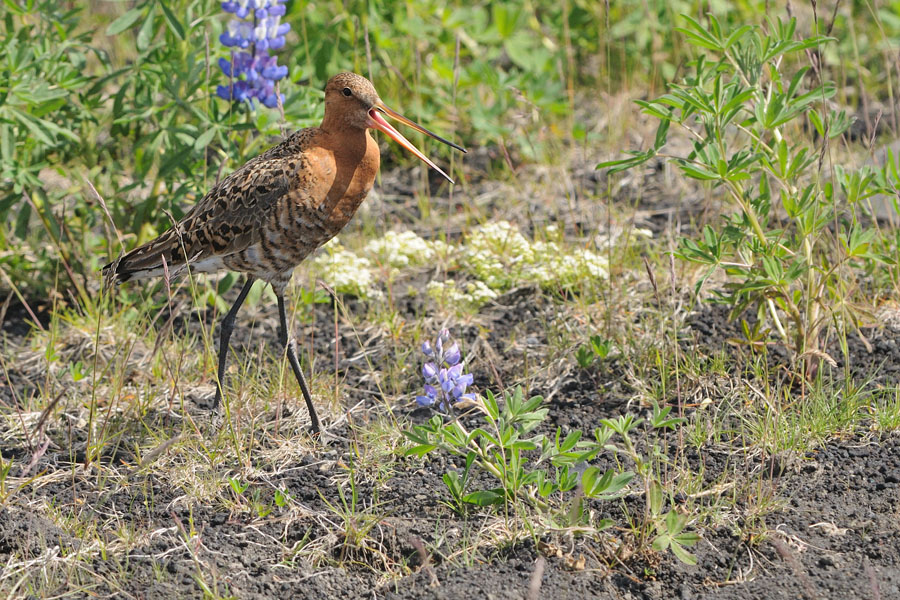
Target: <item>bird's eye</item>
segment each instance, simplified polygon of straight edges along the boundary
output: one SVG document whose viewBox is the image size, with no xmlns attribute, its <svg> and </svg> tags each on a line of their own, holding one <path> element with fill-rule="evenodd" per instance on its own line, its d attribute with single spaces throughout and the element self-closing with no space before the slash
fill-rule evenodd
<svg viewBox="0 0 900 600">
<path fill-rule="evenodd" d="M 352 95 L 352 92 L 350 88 L 349 87 L 345 87 L 342 91 L 342 92 L 344 96 L 349 97 Z"/>
</svg>

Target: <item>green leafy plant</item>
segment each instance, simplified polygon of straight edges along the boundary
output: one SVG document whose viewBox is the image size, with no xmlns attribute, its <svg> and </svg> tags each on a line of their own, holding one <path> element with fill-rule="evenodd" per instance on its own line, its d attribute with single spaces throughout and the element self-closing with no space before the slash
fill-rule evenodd
<svg viewBox="0 0 900 600">
<path fill-rule="evenodd" d="M 599 164 L 612 172 L 636 166 L 657 156 L 676 165 L 684 175 L 720 191 L 737 209 L 720 224 L 705 226 L 697 237 L 682 239 L 676 256 L 707 267 L 696 285 L 696 293 L 712 274 L 721 270 L 731 277 L 723 289 L 714 290 L 714 301 L 730 305 L 733 319 L 749 307 L 756 307 L 758 318 L 771 323 L 780 340 L 812 376 L 825 355 L 826 335 L 835 325 L 843 335 L 859 325 L 860 311 L 849 299 L 856 289 L 854 274 L 867 263 L 885 259 L 871 250 L 874 233 L 859 217 L 866 207 L 861 201 L 887 188 L 869 169 L 851 170 L 834 166 L 834 182 L 823 176 L 822 165 L 828 144 L 848 128 L 852 120 L 843 112 L 825 107 L 825 102 L 835 94 L 835 86 L 810 66 L 795 67 L 795 58 L 820 49 L 832 39 L 818 35 L 796 40 L 796 20 L 769 20 L 767 29 L 745 25 L 725 32 L 715 17 L 709 15 L 707 27 L 685 15 L 686 27 L 677 30 L 702 52 L 690 64 L 693 72 L 661 98 L 636 103 L 660 121 L 653 147 L 628 158 Z M 663 153 L 672 123 L 681 128 L 691 140 L 691 151 L 674 155 Z M 815 141 L 804 134 L 804 127 L 815 131 Z"/>
<path fill-rule="evenodd" d="M 104 56 L 89 46 L 90 32 L 75 33 L 79 22 L 80 9 L 60 10 L 57 2 L 23 3 L 5 3 L 2 25 L 4 39 L 0 46 L 0 63 L 4 68 L 4 80 L 0 86 L 0 218 L 5 218 L 11 207 L 21 201 L 23 192 L 42 185 L 38 172 L 53 162 L 75 156 L 84 136 L 91 133 L 92 109 L 97 107 L 99 97 L 94 78 L 85 72 L 89 58 L 93 54 L 102 60 Z M 25 203 L 17 216 L 16 229 L 20 237 L 24 235 L 32 207 Z"/>
<path fill-rule="evenodd" d="M 680 517 L 670 526 L 669 521 L 676 518 L 662 515 L 663 500 L 662 487 L 652 468 L 662 455 L 654 443 L 652 456 L 646 456 L 636 449 L 630 433 L 644 422 L 630 414 L 603 420 L 591 439 L 582 439 L 582 431 L 576 430 L 563 437 L 559 428 L 553 438 L 533 431 L 547 418 L 547 409 L 542 407 L 543 399 L 539 395 L 526 400 L 520 387 L 512 393 L 504 394 L 502 404 L 490 391 L 473 403 L 485 425 L 468 431 L 458 418 L 447 422 L 442 415 L 436 414 L 425 424 L 416 426 L 403 434 L 414 444 L 405 451 L 407 455 L 423 456 L 438 449 L 465 459 L 465 468 L 446 472 L 442 478 L 450 494 L 449 506 L 462 514 L 471 506 L 504 506 L 515 509 L 523 503 L 545 518 L 548 526 L 568 528 L 589 526 L 597 532 L 614 524 L 610 519 L 586 521 L 583 506 L 584 499 L 613 500 L 621 496 L 637 474 L 644 486 L 646 510 L 638 526 L 638 542 L 646 545 L 653 530 L 661 532 L 652 541 L 653 547 L 671 548 L 676 557 L 688 563 L 694 558 L 683 548 L 692 546 L 699 539 L 696 533 L 685 531 L 688 520 Z M 636 465 L 636 473 L 619 468 L 603 470 L 587 464 L 605 450 L 624 454 Z M 670 416 L 671 407 L 655 406 L 649 424 L 652 431 L 672 429 L 684 420 Z M 493 477 L 495 487 L 470 489 L 476 467 Z M 614 442 L 615 435 L 621 442 L 621 447 Z"/>
<path fill-rule="evenodd" d="M 612 342 L 598 335 L 592 335 L 589 339 L 589 343 L 579 346 L 575 355 L 578 365 L 582 368 L 587 368 L 593 365 L 595 362 L 605 360 L 609 355 L 612 349 Z"/>
<path fill-rule="evenodd" d="M 505 395 L 502 404 L 490 391 L 473 403 L 486 424 L 469 432 L 458 419 L 445 422 L 443 416 L 435 415 L 426 423 L 403 433 L 414 445 L 405 452 L 409 455 L 422 456 L 437 449 L 465 458 L 465 467 L 462 473 L 451 471 L 444 478 L 455 508 L 462 510 L 466 504 L 481 506 L 498 505 L 525 501 L 543 512 L 551 509 L 548 500 L 553 494 L 573 490 L 586 475 L 579 475 L 578 466 L 593 458 L 602 450 L 603 434 L 598 431 L 596 440 L 581 440 L 581 431 L 572 432 L 563 439 L 558 430 L 555 439 L 531 432 L 546 419 L 548 409 L 541 406 L 544 398 L 537 396 L 525 400 L 521 387 Z M 592 467 L 580 470 L 588 476 L 583 492 L 588 498 L 613 499 L 628 483 L 633 475 L 628 472 L 607 471 L 600 477 Z M 473 466 L 477 466 L 494 477 L 497 487 L 467 491 Z"/>
<path fill-rule="evenodd" d="M 668 512 L 663 520 L 657 523 L 658 534 L 654 539 L 651 545 L 653 550 L 660 552 L 670 549 L 679 560 L 686 564 L 693 565 L 697 563 L 696 557 L 685 550 L 685 548 L 694 546 L 700 539 L 698 534 L 685 530 L 690 518 L 673 509 Z"/>
<path fill-rule="evenodd" d="M 367 506 L 360 499 L 359 488 L 356 480 L 355 467 L 351 464 L 349 470 L 349 480 L 347 484 L 350 489 L 349 495 L 345 490 L 345 486 L 341 483 L 337 487 L 340 504 L 331 502 L 319 491 L 320 496 L 325 504 L 340 522 L 340 531 L 342 538 L 339 557 L 341 561 L 358 553 L 367 552 L 382 556 L 378 542 L 372 539 L 372 531 L 378 527 L 384 516 L 378 509 L 377 492 L 372 499 L 371 504 Z"/>
<path fill-rule="evenodd" d="M 651 415 L 648 421 L 649 429 L 647 433 L 648 451 L 640 452 L 630 436 L 642 423 L 643 419 L 636 419 L 631 415 L 621 415 L 614 419 L 604 419 L 600 422 L 612 433 L 617 434 L 622 446 L 613 441 L 605 443 L 604 447 L 618 454 L 625 454 L 635 465 L 635 471 L 643 484 L 644 501 L 644 512 L 641 517 L 632 519 L 635 527 L 639 547 L 645 547 L 653 531 L 659 532 L 650 543 L 652 549 L 660 551 L 670 548 L 678 559 L 688 564 L 695 564 L 697 560 L 683 548 L 693 546 L 700 537 L 694 532 L 685 531 L 690 517 L 675 513 L 673 508 L 666 516 L 662 514 L 665 504 L 664 487 L 658 475 L 658 465 L 668 460 L 657 439 L 659 433 L 668 430 L 672 430 L 684 422 L 684 418 L 671 416 L 672 406 L 661 407 L 653 401 Z"/>
</svg>

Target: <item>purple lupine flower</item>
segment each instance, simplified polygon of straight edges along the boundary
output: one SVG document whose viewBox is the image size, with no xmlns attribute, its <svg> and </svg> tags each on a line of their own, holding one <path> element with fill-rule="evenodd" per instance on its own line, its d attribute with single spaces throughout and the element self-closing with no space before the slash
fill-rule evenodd
<svg viewBox="0 0 900 600">
<path fill-rule="evenodd" d="M 268 51 L 284 47 L 286 34 L 290 29 L 290 24 L 280 22 L 286 11 L 283 0 L 226 0 L 220 5 L 224 11 L 233 15 L 219 39 L 222 44 L 231 49 L 231 59 L 219 59 L 219 65 L 225 75 L 229 77 L 229 85 L 218 86 L 216 92 L 220 98 L 241 102 L 246 101 L 253 107 L 255 99 L 271 109 L 277 107 L 279 99 L 284 102 L 284 95 L 275 93 L 275 83 L 288 75 L 287 66 L 277 64 L 277 58 Z"/>
<path fill-rule="evenodd" d="M 443 328 L 433 345 L 428 340 L 422 344 L 422 353 L 430 360 L 423 365 L 422 374 L 425 381 L 424 394 L 416 397 L 418 404 L 422 406 L 435 406 L 443 412 L 448 412 L 452 404 L 475 400 L 476 394 L 466 391 L 467 387 L 473 383 L 473 375 L 462 372 L 464 368 L 461 359 L 461 354 L 458 344 L 452 341 L 448 330 Z"/>
</svg>

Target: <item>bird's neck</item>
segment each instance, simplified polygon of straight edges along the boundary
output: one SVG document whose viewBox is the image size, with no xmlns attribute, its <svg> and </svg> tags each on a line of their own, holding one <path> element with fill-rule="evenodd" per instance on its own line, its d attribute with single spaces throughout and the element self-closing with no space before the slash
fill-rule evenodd
<svg viewBox="0 0 900 600">
<path fill-rule="evenodd" d="M 367 130 L 354 127 L 337 127 L 324 121 L 319 129 L 324 133 L 327 140 L 325 145 L 331 149 L 335 154 L 343 156 L 350 160 L 354 158 L 360 160 L 365 154 L 371 138 Z"/>
</svg>

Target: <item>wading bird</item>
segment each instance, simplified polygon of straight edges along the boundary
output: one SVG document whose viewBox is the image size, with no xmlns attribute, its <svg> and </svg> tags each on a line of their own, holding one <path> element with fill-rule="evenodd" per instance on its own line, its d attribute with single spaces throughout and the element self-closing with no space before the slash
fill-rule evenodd
<svg viewBox="0 0 900 600">
<path fill-rule="evenodd" d="M 308 408 L 313 432 L 319 432 L 319 423 L 298 358 L 293 338 L 288 335 L 284 291 L 297 264 L 343 229 L 371 190 L 380 164 L 380 150 L 368 129 L 379 129 L 453 183 L 452 179 L 389 124 L 381 115 L 387 115 L 460 151 L 465 150 L 386 107 L 369 80 L 350 72 L 332 76 L 325 88 L 325 114 L 320 127 L 299 130 L 274 147 L 252 159 L 212 188 L 172 229 L 105 266 L 103 271 L 108 280 L 120 282 L 163 275 L 174 276 L 189 268 L 196 273 L 208 273 L 225 269 L 246 274 L 246 281 L 233 305 L 221 321 L 214 410 L 222 399 L 229 340 L 238 311 L 256 278 L 271 284 L 277 298 L 280 325 L 279 336 Z"/>
</svg>

